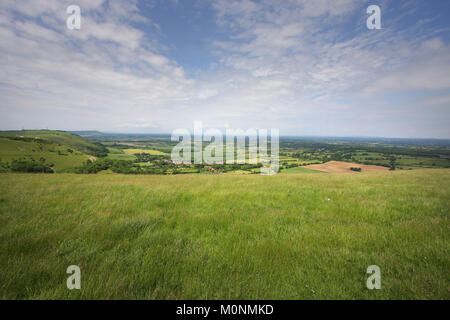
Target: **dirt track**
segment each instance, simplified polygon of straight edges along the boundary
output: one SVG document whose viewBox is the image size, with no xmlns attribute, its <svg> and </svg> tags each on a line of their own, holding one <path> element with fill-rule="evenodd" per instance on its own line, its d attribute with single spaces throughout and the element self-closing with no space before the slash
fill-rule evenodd
<svg viewBox="0 0 450 320">
<path fill-rule="evenodd" d="M 303 167 L 308 169 L 331 173 L 357 173 L 354 171 L 350 170 L 351 167 L 360 168 L 362 169 L 362 172 L 376 172 L 387 171 L 390 169 L 382 166 L 370 165 L 366 165 L 362 164 L 345 162 L 337 161 L 330 161 L 323 164 L 315 164 L 303 166 Z"/>
</svg>

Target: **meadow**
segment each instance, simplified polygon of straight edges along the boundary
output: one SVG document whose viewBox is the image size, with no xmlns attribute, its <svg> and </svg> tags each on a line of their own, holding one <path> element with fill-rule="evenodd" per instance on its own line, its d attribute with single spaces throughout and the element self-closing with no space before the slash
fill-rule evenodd
<svg viewBox="0 0 450 320">
<path fill-rule="evenodd" d="M 38 162 L 42 157 L 48 163 L 52 164 L 55 171 L 60 172 L 70 169 L 77 166 L 81 166 L 84 162 L 93 157 L 73 149 L 68 148 L 70 147 L 51 143 L 44 143 L 32 141 L 27 141 L 13 140 L 0 137 L 0 162 L 9 163 L 16 159 L 33 159 Z"/>
<path fill-rule="evenodd" d="M 107 151 L 105 147 L 97 141 L 64 131 L 48 130 L 18 130 L 16 131 L 0 131 L 0 138 L 10 138 L 24 140 L 36 139 L 36 141 L 44 142 L 77 150 L 81 153 L 87 154 L 93 156 L 99 157 L 106 156 Z M 0 148 L 1 152 L 4 148 Z"/>
<path fill-rule="evenodd" d="M 295 173 L 270 176 L 252 175 L 130 175 L 18 174 L 10 173 L 0 174 L 0 299 L 450 299 L 450 234 L 449 229 L 450 169 L 419 169 L 413 170 L 350 174 L 311 174 Z M 81 269 L 81 290 L 68 290 L 66 286 L 66 267 L 77 264 Z M 366 284 L 368 265 L 378 265 L 381 269 L 382 290 L 367 290 Z"/>
</svg>

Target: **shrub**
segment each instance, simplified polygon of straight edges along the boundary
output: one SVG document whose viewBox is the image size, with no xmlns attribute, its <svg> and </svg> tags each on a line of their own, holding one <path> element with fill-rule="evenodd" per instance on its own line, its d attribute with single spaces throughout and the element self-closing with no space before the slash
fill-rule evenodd
<svg viewBox="0 0 450 320">
<path fill-rule="evenodd" d="M 50 165 L 46 164 L 45 161 L 40 161 L 38 162 L 33 159 L 21 159 L 17 160 L 13 160 L 11 163 L 11 170 L 14 172 L 38 173 L 52 173 L 54 172 Z"/>
<path fill-rule="evenodd" d="M 0 159 L 0 173 L 3 173 L 8 172 L 10 168 L 9 167 L 8 163 L 6 162 L 2 162 Z"/>
</svg>

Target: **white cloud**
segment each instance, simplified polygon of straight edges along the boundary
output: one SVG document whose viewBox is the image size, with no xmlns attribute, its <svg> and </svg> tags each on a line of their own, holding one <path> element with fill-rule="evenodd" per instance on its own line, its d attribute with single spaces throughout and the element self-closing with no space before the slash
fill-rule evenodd
<svg viewBox="0 0 450 320">
<path fill-rule="evenodd" d="M 160 53 L 146 48 L 142 31 L 133 27 L 127 18 L 131 8 L 123 1 L 116 1 L 109 7 L 101 1 L 79 1 L 82 11 L 82 27 L 80 31 L 66 29 L 65 22 L 66 15 L 64 4 L 53 1 L 41 1 L 39 6 L 35 1 L 24 2 L 17 6 L 8 1 L 0 3 L 0 58 L 0 67 L 2 71 L 0 91 L 2 98 L 0 105 L 1 118 L 0 125 L 4 128 L 8 128 L 52 123 L 54 128 L 63 128 L 70 123 L 69 119 L 81 118 L 76 127 L 85 128 L 96 122 L 95 127 L 103 129 L 123 123 L 124 118 L 132 119 L 144 114 L 154 114 L 158 118 L 158 109 L 165 105 L 188 100 L 190 96 L 188 88 L 194 83 L 185 77 L 183 68 Z M 11 19 L 16 12 L 32 17 L 24 20 Z M 139 16 L 136 6 L 131 6 L 132 19 Z M 36 22 L 35 17 L 40 18 L 49 13 L 44 24 Z"/>
<path fill-rule="evenodd" d="M 373 32 L 365 28 L 365 5 L 359 1 L 321 1 L 263 1 L 259 2 L 221 1 L 214 2 L 219 24 L 225 29 L 232 30 L 234 36 L 227 41 L 216 42 L 224 65 L 235 70 L 231 75 L 231 83 L 237 84 L 237 90 L 225 90 L 228 111 L 237 105 L 236 110 L 269 110 L 265 123 L 277 123 L 287 131 L 296 132 L 309 129 L 304 124 L 309 122 L 317 127 L 304 133 L 321 134 L 340 134 L 332 128 L 351 121 L 352 125 L 344 130 L 353 134 L 363 134 L 369 124 L 375 135 L 403 135 L 392 122 L 393 114 L 402 114 L 410 102 L 393 101 L 387 109 L 378 104 L 368 112 L 367 106 L 384 95 L 394 93 L 403 94 L 407 91 L 434 90 L 449 90 L 449 47 L 439 38 L 429 39 L 430 33 L 426 34 L 416 26 L 406 29 L 399 27 L 399 22 L 406 13 L 399 13 L 395 20 L 390 21 L 389 28 Z M 350 37 L 348 30 L 340 27 L 358 12 L 361 12 L 361 19 L 354 21 L 355 32 Z M 442 127 L 433 132 L 440 136 L 449 136 L 449 130 Z M 297 124 L 289 125 L 286 116 L 296 120 Z M 385 2 L 382 6 L 389 13 L 389 3 Z M 420 134 L 434 134 L 429 131 Z"/>
<path fill-rule="evenodd" d="M 211 5 L 218 25 L 226 36 L 210 45 L 218 57 L 212 69 L 189 73 L 167 54 L 165 45 L 151 34 L 165 33 L 160 26 L 142 14 L 136 1 L 117 0 L 113 1 L 90 0 L 77 1 L 82 9 L 82 29 L 73 31 L 65 27 L 67 1 L 15 1 L 5 0 L 0 3 L 0 107 L 2 128 L 48 126 L 59 129 L 146 130 L 168 131 L 174 128 L 191 126 L 194 120 L 234 127 L 280 127 L 282 134 L 340 134 L 399 135 L 410 131 L 391 120 L 407 112 L 410 101 L 390 101 L 389 107 L 380 96 L 391 94 L 425 90 L 431 92 L 429 98 L 421 101 L 425 106 L 415 106 L 417 113 L 426 112 L 426 107 L 447 104 L 445 90 L 450 90 L 449 46 L 436 34 L 436 30 L 425 32 L 426 21 L 406 29 L 398 27 L 399 21 L 415 9 L 411 6 L 382 30 L 367 30 L 365 24 L 367 1 L 299 0 L 220 0 L 201 5 Z M 447 128 L 430 129 L 429 123 L 423 126 L 423 135 L 450 136 Z M 389 2 L 383 2 L 383 12 L 390 12 Z M 135 25 L 146 22 L 147 30 L 141 30 Z"/>
</svg>

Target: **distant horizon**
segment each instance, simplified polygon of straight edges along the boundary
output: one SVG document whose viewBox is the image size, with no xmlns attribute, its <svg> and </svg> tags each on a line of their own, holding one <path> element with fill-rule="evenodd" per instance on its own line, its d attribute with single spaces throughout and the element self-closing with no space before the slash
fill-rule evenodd
<svg viewBox="0 0 450 320">
<path fill-rule="evenodd" d="M 450 138 L 422 137 L 399 137 L 377 136 L 342 136 L 320 135 L 313 135 L 291 134 L 282 134 L 282 131 L 280 129 L 280 138 L 286 137 L 287 138 L 321 138 L 344 139 L 369 139 L 408 140 L 430 140 L 449 141 L 450 143 Z M 157 136 L 159 135 L 164 136 L 171 136 L 172 132 L 119 132 L 96 130 L 98 129 L 78 130 L 54 129 L 47 128 L 33 129 L 27 128 L 25 129 L 0 129 L 0 132 L 8 132 L 31 131 L 41 131 L 45 130 L 52 131 L 57 131 L 73 133 L 80 133 L 97 132 L 101 134 L 120 135 L 133 135 L 144 136 L 148 135 Z M 243 129 L 249 129 L 247 128 L 240 128 Z M 238 128 L 232 128 L 235 129 L 240 129 Z"/>
</svg>

